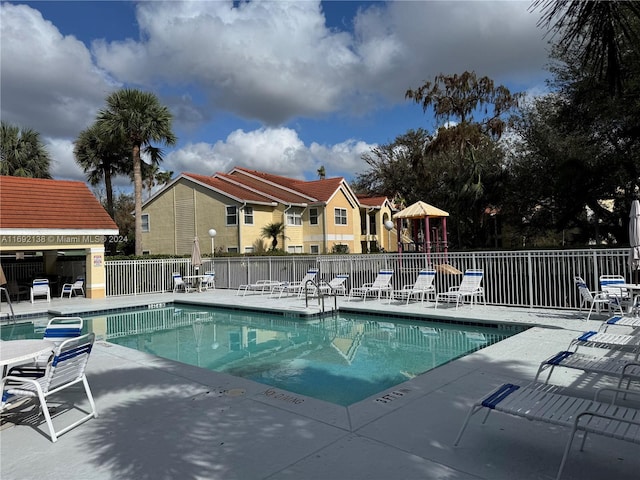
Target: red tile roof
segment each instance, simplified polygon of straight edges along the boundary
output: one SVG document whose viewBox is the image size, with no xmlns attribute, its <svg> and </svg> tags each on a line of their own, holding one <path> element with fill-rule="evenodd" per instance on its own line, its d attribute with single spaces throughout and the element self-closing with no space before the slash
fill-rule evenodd
<svg viewBox="0 0 640 480">
<path fill-rule="evenodd" d="M 383 206 L 384 202 L 389 199 L 385 196 L 375 196 L 357 195 L 359 202 L 363 205 L 371 207 L 379 207 Z"/>
<path fill-rule="evenodd" d="M 234 182 L 230 182 L 225 176 L 208 176 L 190 173 L 183 173 L 182 175 L 204 184 L 239 200 L 242 201 L 273 204 L 273 199 L 265 195 L 250 189 L 242 185 L 238 185 Z"/>
<path fill-rule="evenodd" d="M 0 228 L 7 229 L 65 229 L 88 230 L 118 230 L 117 226 L 100 203 L 83 182 L 75 181 L 40 179 L 5 176 L 0 176 Z"/>
</svg>

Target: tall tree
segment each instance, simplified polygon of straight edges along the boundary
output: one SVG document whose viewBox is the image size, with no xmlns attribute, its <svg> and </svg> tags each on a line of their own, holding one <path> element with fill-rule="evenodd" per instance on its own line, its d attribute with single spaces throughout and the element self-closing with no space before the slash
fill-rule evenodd
<svg viewBox="0 0 640 480">
<path fill-rule="evenodd" d="M 112 178 L 119 174 L 130 174 L 132 165 L 131 158 L 131 149 L 125 140 L 106 134 L 96 123 L 79 133 L 74 146 L 74 156 L 78 164 L 82 167 L 88 181 L 93 187 L 104 181 L 106 194 L 106 208 L 111 217 L 114 218 L 114 206 Z"/>
<path fill-rule="evenodd" d="M 22 129 L 17 126 L 2 121 L 0 127 L 0 174 L 4 175 L 37 178 L 51 178 L 50 171 L 50 165 L 51 161 L 48 152 L 39 137 L 39 133 L 31 129 Z"/>
<path fill-rule="evenodd" d="M 450 211 L 456 220 L 454 235 L 460 245 L 478 245 L 481 241 L 479 235 L 486 226 L 484 214 L 488 206 L 493 211 L 500 211 L 500 190 L 503 181 L 502 152 L 498 142 L 509 125 L 509 114 L 517 108 L 521 94 L 513 94 L 504 86 L 495 84 L 489 77 L 479 77 L 473 72 L 466 71 L 461 74 L 446 75 L 438 74 L 432 82 L 428 81 L 418 88 L 407 90 L 405 97 L 422 106 L 424 112 L 432 109 L 438 128 L 431 140 L 424 145 L 423 155 L 413 155 L 412 166 L 418 175 L 434 177 L 434 183 L 440 186 L 443 194 L 441 207 Z"/>
<path fill-rule="evenodd" d="M 538 25 L 546 28 L 555 35 L 559 34 L 560 38 L 556 45 L 560 50 L 561 56 L 565 56 L 571 52 L 577 53 L 577 59 L 587 76 L 599 81 L 606 80 L 610 94 L 619 95 L 623 90 L 627 75 L 624 57 L 630 53 L 635 57 L 634 62 L 640 62 L 640 52 L 630 46 L 637 45 L 640 38 L 640 1 L 583 0 L 534 0 L 531 9 L 541 9 L 542 15 Z"/>
<path fill-rule="evenodd" d="M 319 179 L 323 180 L 326 176 L 326 171 L 324 165 L 323 165 L 318 168 L 317 172 Z"/>
<path fill-rule="evenodd" d="M 285 224 L 282 222 L 274 222 L 266 225 L 262 227 L 261 232 L 262 238 L 268 238 L 272 239 L 272 244 L 271 249 L 272 251 L 276 250 L 278 243 L 278 237 L 284 237 L 285 228 Z"/>
<path fill-rule="evenodd" d="M 141 148 L 151 146 L 152 142 L 157 142 L 170 146 L 176 144 L 176 137 L 172 130 L 172 115 L 168 108 L 162 105 L 154 94 L 134 89 L 122 89 L 111 94 L 106 99 L 107 107 L 99 112 L 97 122 L 107 133 L 115 138 L 126 138 L 132 149 L 131 156 L 133 163 L 134 195 L 135 205 L 135 255 L 142 255 L 142 185 Z"/>
</svg>

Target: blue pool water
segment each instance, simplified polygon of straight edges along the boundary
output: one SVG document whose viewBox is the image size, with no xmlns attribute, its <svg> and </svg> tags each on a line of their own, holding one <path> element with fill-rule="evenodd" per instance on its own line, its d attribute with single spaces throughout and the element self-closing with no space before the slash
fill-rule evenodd
<svg viewBox="0 0 640 480">
<path fill-rule="evenodd" d="M 268 385 L 345 406 L 367 398 L 445 363 L 508 337 L 519 332 L 514 328 L 496 328 L 392 319 L 385 317 L 342 313 L 336 317 L 308 320 L 251 312 L 175 305 L 166 307 L 97 315 L 85 317 L 85 330 L 96 332 L 97 338 L 172 360 L 248 379 Z M 47 319 L 31 323 L 3 327 L 0 331 L 2 339 L 41 338 Z"/>
</svg>

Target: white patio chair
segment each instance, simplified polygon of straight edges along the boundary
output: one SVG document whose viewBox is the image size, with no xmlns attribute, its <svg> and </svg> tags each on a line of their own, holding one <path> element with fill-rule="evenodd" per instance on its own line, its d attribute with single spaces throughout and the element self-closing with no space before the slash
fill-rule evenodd
<svg viewBox="0 0 640 480">
<path fill-rule="evenodd" d="M 34 279 L 30 291 L 30 295 L 31 303 L 35 303 L 35 297 L 46 297 L 46 301 L 49 302 L 51 301 L 49 280 L 47 279 Z"/>
<path fill-rule="evenodd" d="M 205 275 L 202 281 L 202 287 L 206 290 L 211 289 L 215 289 L 215 272 L 213 271 L 208 271 L 203 275 Z"/>
<path fill-rule="evenodd" d="M 425 297 L 429 298 L 429 296 L 435 298 L 436 292 L 435 286 L 433 284 L 436 272 L 435 269 L 424 269 L 419 272 L 415 283 L 410 285 L 406 285 L 400 290 L 395 290 L 390 294 L 389 302 L 390 304 L 392 299 L 406 299 L 407 305 L 411 299 L 415 297 L 420 299 L 421 303 L 424 303 Z"/>
<path fill-rule="evenodd" d="M 523 387 L 512 384 L 505 384 L 473 404 L 453 445 L 458 445 L 472 416 L 486 408 L 485 422 L 491 411 L 500 412 L 534 421 L 538 421 L 569 428 L 570 433 L 557 474 L 556 480 L 560 479 L 575 436 L 578 431 L 583 432 L 581 449 L 582 451 L 588 432 L 634 443 L 640 444 L 640 410 L 631 407 L 617 405 L 615 401 L 605 402 L 600 400 L 600 393 L 605 392 L 619 392 L 618 389 L 605 388 L 597 390 L 593 399 L 581 398 L 566 394 L 561 387 L 545 384 L 531 384 Z M 624 393 L 640 394 L 633 390 L 623 390 Z"/>
<path fill-rule="evenodd" d="M 81 317 L 53 317 L 48 323 L 44 332 L 43 339 L 53 342 L 56 347 L 66 340 L 78 337 L 82 334 L 83 320 Z M 37 358 L 33 365 L 36 368 L 45 369 L 50 359 L 50 355 L 47 355 Z"/>
<path fill-rule="evenodd" d="M 435 307 L 438 308 L 438 302 L 443 300 L 456 302 L 456 310 L 461 302 L 467 297 L 470 301 L 471 305 L 473 305 L 476 298 L 482 297 L 484 300 L 484 291 L 481 285 L 483 278 L 483 270 L 479 269 L 467 269 L 464 274 L 462 281 L 458 287 L 450 287 L 448 291 L 439 293 L 436 296 L 436 302 Z"/>
<path fill-rule="evenodd" d="M 84 277 L 78 277 L 74 283 L 66 283 L 62 286 L 60 298 L 63 298 L 66 294 L 70 299 L 74 293 L 77 296 L 79 291 L 85 297 L 84 286 Z"/>
<path fill-rule="evenodd" d="M 94 402 L 85 373 L 86 367 L 95 338 L 94 332 L 83 336 L 66 340 L 58 346 L 52 359 L 48 365 L 44 375 L 38 378 L 32 378 L 10 375 L 3 378 L 0 383 L 0 389 L 2 393 L 1 411 L 15 402 L 27 398 L 37 398 L 49 430 L 52 442 L 56 442 L 58 437 L 91 418 L 98 416 Z M 87 415 L 61 429 L 55 430 L 49 410 L 48 398 L 53 394 L 57 394 L 79 383 L 82 383 L 91 408 Z"/>
<path fill-rule="evenodd" d="M 173 293 L 180 291 L 182 291 L 186 293 L 191 292 L 197 290 L 190 283 L 186 283 L 183 279 L 181 274 L 175 271 L 172 275 L 174 287 L 173 288 Z"/>
<path fill-rule="evenodd" d="M 393 289 L 391 282 L 393 276 L 394 270 L 390 269 L 381 269 L 373 283 L 365 283 L 359 287 L 354 287 L 350 289 L 348 300 L 349 301 L 354 297 L 361 297 L 364 302 L 369 294 L 377 294 L 377 298 L 380 299 L 383 292 L 390 294 Z"/>
<path fill-rule="evenodd" d="M 631 305 L 632 301 L 631 295 L 628 289 L 621 286 L 627 283 L 624 277 L 620 275 L 601 275 L 599 279 L 601 291 L 607 294 L 611 298 L 617 299 L 621 306 Z"/>
<path fill-rule="evenodd" d="M 603 291 L 590 291 L 583 278 L 579 276 L 575 276 L 574 279 L 575 283 L 579 290 L 580 296 L 580 303 L 579 310 L 582 311 L 583 306 L 590 303 L 590 309 L 587 317 L 585 321 L 589 320 L 595 306 L 597 313 L 600 313 L 600 309 L 601 305 L 607 306 L 607 308 L 612 308 L 615 310 L 619 310 L 622 315 L 622 307 L 615 297 L 609 297 L 608 293 Z"/>
</svg>

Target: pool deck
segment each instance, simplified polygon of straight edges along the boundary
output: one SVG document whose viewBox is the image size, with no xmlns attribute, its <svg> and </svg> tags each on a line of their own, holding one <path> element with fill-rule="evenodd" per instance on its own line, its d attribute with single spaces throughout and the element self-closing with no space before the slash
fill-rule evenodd
<svg viewBox="0 0 640 480">
<path fill-rule="evenodd" d="M 389 303 L 385 300 L 350 301 L 340 297 L 338 306 L 349 310 L 435 318 L 444 321 L 494 322 L 526 324 L 532 328 L 346 408 L 231 376 L 165 360 L 103 341 L 97 341 L 86 372 L 100 415 L 63 435 L 54 445 L 47 436 L 46 424 L 18 425 L 6 422 L 0 428 L 0 477 L 4 480 L 61 478 L 70 479 L 110 479 L 317 480 L 438 479 L 535 480 L 555 478 L 569 433 L 567 429 L 493 413 L 484 426 L 479 415 L 473 418 L 458 448 L 452 445 L 471 403 L 505 382 L 525 384 L 533 379 L 540 361 L 566 348 L 572 339 L 584 331 L 597 329 L 605 316 L 594 315 L 588 323 L 584 312 L 465 305 L 456 310 L 451 304 L 435 309 L 432 305 Z M 290 298 L 274 299 L 254 293 L 240 298 L 235 291 L 219 290 L 201 293 L 152 295 L 94 300 L 82 298 L 52 299 L 52 303 L 13 303 L 17 315 L 32 313 L 79 314 L 119 307 L 177 302 L 284 311 L 290 316 L 319 312 L 316 299 L 306 309 L 304 299 Z M 574 443 L 562 479 L 637 479 L 640 468 L 640 449 L 637 445 L 590 434 L 583 452 Z M 552 377 L 552 383 L 566 386 L 578 395 L 591 397 L 596 386 L 613 385 L 613 379 L 558 368 Z M 65 422 L 80 412 L 62 407 L 57 421 Z M 2 315 L 7 313 L 7 305 L 2 303 Z"/>
</svg>

